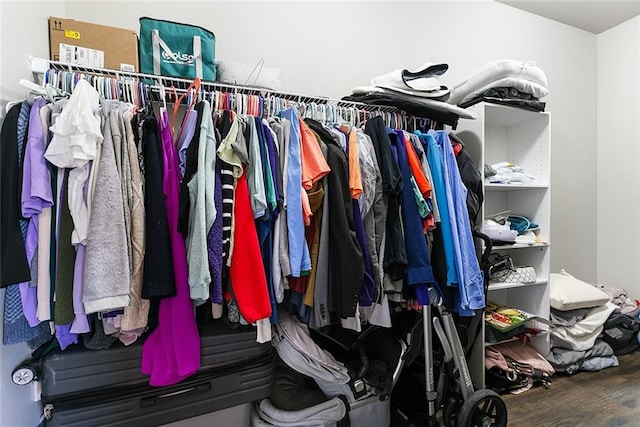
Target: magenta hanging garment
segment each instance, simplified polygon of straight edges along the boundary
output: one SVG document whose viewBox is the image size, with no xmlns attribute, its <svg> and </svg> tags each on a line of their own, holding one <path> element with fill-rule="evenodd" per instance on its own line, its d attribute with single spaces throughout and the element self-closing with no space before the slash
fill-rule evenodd
<svg viewBox="0 0 640 427">
<path fill-rule="evenodd" d="M 184 241 L 178 230 L 179 184 L 180 174 L 177 153 L 172 141 L 167 112 L 161 114 L 159 126 L 162 142 L 162 149 L 164 161 L 163 190 L 166 197 L 166 206 L 171 242 L 176 290 L 176 296 L 162 299 L 160 303 L 158 326 L 144 342 L 142 357 L 142 372 L 150 376 L 150 386 L 165 386 L 174 384 L 195 373 L 200 368 L 200 341 L 189 292 L 187 259 Z"/>
</svg>

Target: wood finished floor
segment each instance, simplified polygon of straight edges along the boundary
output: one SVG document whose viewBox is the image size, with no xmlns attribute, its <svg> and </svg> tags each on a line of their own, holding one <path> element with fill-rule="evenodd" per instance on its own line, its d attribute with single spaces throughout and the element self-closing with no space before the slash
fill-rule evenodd
<svg viewBox="0 0 640 427">
<path fill-rule="evenodd" d="M 539 386 L 518 395 L 502 395 L 508 407 L 508 427 L 640 427 L 640 351 L 638 350 L 630 354 L 619 357 L 619 367 L 608 368 L 598 372 L 579 372 L 572 376 L 553 376 L 550 388 Z"/>
</svg>

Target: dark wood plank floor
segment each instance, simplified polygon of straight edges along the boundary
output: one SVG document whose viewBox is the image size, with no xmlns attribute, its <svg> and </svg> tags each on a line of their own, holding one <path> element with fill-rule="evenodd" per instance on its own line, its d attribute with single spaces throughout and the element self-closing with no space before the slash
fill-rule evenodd
<svg viewBox="0 0 640 427">
<path fill-rule="evenodd" d="M 603 369 L 598 372 L 579 372 L 571 376 L 553 376 L 550 388 L 538 386 L 519 395 L 502 395 L 508 407 L 508 427 L 640 427 L 640 350 L 630 354 L 619 357 L 619 367 Z"/>
</svg>

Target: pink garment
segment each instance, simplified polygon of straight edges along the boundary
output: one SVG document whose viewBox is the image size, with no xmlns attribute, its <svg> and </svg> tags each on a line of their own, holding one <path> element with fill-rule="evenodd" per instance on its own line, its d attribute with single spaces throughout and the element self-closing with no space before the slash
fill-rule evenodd
<svg viewBox="0 0 640 427">
<path fill-rule="evenodd" d="M 145 341 L 142 354 L 142 372 L 150 376 L 150 386 L 163 386 L 175 384 L 196 372 L 200 366 L 200 341 L 189 292 L 187 259 L 184 241 L 178 229 L 179 184 L 180 174 L 177 153 L 172 141 L 169 125 L 168 115 L 166 111 L 161 114 L 159 125 L 164 161 L 163 191 L 166 197 L 166 206 L 173 257 L 176 293 L 174 297 L 161 299 L 158 326 Z"/>
</svg>

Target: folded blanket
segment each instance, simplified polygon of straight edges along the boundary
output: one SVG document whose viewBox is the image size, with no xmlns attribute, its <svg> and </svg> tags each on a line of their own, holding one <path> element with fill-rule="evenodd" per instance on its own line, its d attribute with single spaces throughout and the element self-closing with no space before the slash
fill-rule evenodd
<svg viewBox="0 0 640 427">
<path fill-rule="evenodd" d="M 570 327 L 574 326 L 577 322 L 581 320 L 585 317 L 589 310 L 585 308 L 566 311 L 562 311 L 552 308 L 551 307 L 550 313 L 551 317 L 551 321 L 554 326 L 561 326 Z"/>
<path fill-rule="evenodd" d="M 523 92 L 532 93 L 536 89 L 540 95 L 543 90 L 548 88 L 548 83 L 545 73 L 533 62 L 526 62 L 514 60 L 497 60 L 489 63 L 474 71 L 467 77 L 453 87 L 448 103 L 457 105 L 468 96 L 472 96 L 474 92 L 478 91 L 482 92 L 485 87 L 492 87 L 496 83 L 501 86 L 513 86 L 514 82 L 509 82 L 501 80 L 507 78 L 518 79 Z M 525 83 L 530 81 L 533 85 Z"/>
<path fill-rule="evenodd" d="M 580 320 L 570 327 L 563 326 L 553 327 L 550 331 L 552 347 L 556 347 L 573 350 L 581 351 L 585 351 L 591 348 L 602 331 L 605 322 L 616 307 L 613 303 L 607 302 L 606 304 L 596 307 L 590 309 L 583 319 Z"/>
<path fill-rule="evenodd" d="M 463 104 L 479 96 L 488 90 L 493 88 L 504 87 L 509 87 L 530 95 L 534 98 L 538 99 L 547 96 L 549 92 L 545 86 L 521 77 L 505 77 L 491 82 L 484 86 L 477 89 L 473 90 L 457 102 L 458 105 Z M 458 90 L 455 94 L 454 101 L 462 95 L 462 91 Z M 451 97 L 449 101 L 451 103 Z"/>
<path fill-rule="evenodd" d="M 605 342 L 598 339 L 592 348 L 582 351 L 571 350 L 554 347 L 546 357 L 557 372 L 564 372 L 568 374 L 573 374 L 579 370 L 594 371 L 602 369 L 611 366 L 617 366 L 617 359 L 614 354 L 613 349 Z"/>
</svg>

